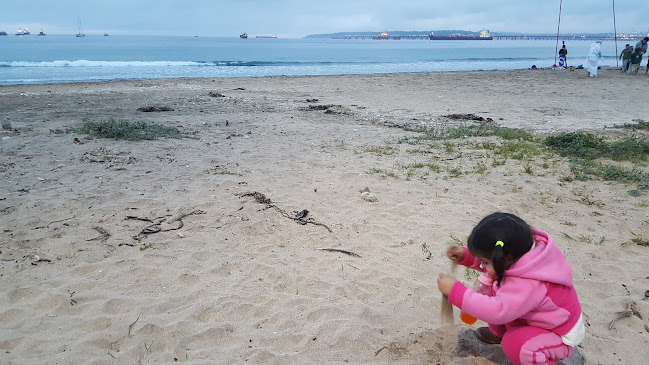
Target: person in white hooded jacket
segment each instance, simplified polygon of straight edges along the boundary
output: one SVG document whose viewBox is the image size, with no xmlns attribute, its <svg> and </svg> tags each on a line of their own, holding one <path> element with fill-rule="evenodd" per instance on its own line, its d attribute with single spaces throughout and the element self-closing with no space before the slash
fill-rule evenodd
<svg viewBox="0 0 649 365">
<path fill-rule="evenodd" d="M 599 61 L 602 60 L 601 47 L 602 42 L 599 40 L 592 44 L 590 49 L 586 60 L 584 66 L 588 72 L 589 77 L 597 77 L 598 65 Z"/>
</svg>

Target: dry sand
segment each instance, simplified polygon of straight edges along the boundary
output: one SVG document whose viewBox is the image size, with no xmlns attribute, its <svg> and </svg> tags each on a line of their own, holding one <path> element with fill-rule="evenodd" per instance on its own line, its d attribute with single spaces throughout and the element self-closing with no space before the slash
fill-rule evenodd
<svg viewBox="0 0 649 365">
<path fill-rule="evenodd" d="M 492 166 L 493 157 L 460 141 L 453 146 L 399 143 L 402 139 L 418 135 L 403 126 L 453 126 L 475 122 L 449 120 L 445 115 L 465 112 L 492 119 L 499 125 L 541 133 L 584 130 L 617 136 L 628 132 L 604 127 L 647 118 L 646 95 L 649 76 L 629 77 L 605 68 L 596 79 L 587 78 L 584 72 L 500 71 L 353 76 L 154 80 L 0 87 L 0 119 L 7 129 L 0 130 L 0 364 L 158 364 L 169 363 L 220 364 L 251 363 L 268 364 L 348 363 L 357 364 L 492 364 L 482 357 L 457 357 L 458 333 L 470 326 L 442 324 L 436 276 L 449 270 L 444 248 L 456 238 L 464 240 L 480 218 L 498 209 L 517 213 L 535 227 L 551 232 L 573 267 L 574 280 L 587 320 L 587 336 L 581 347 L 589 364 L 640 364 L 649 362 L 649 300 L 641 300 L 649 286 L 649 248 L 627 243 L 636 236 L 649 237 L 649 194 L 633 197 L 628 192 L 636 185 L 601 181 L 564 181 L 572 173 L 567 160 L 556 156 L 527 162 L 532 174 L 526 173 L 523 162 L 511 159 L 501 166 Z M 192 138 L 131 142 L 58 132 L 108 118 L 159 123 L 197 134 Z M 633 300 L 644 319 L 633 316 L 609 324 Z M 416 162 L 436 164 L 440 172 L 404 168 Z M 136 109 L 147 106 L 167 106 L 174 111 L 144 113 Z M 140 234 L 151 222 L 160 223 L 160 233 Z M 308 224 L 297 223 L 295 212 L 307 209 Z M 376 202 L 364 200 L 360 191 L 367 188 Z M 355 257 L 323 248 L 346 250 L 361 256 Z M 312 106 L 334 105 L 325 111 Z M 461 268 L 458 278 L 468 281 Z M 260 201 L 269 198 L 273 208 Z"/>
</svg>

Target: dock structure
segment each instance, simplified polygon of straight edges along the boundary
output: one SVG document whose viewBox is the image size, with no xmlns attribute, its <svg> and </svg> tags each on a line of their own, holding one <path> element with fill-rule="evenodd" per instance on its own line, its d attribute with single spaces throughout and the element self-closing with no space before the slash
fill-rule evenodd
<svg viewBox="0 0 649 365">
<path fill-rule="evenodd" d="M 392 35 L 384 32 L 378 35 L 346 35 L 337 37 L 333 37 L 333 39 L 362 40 L 366 39 L 381 40 L 430 40 L 430 34 L 419 34 L 397 35 Z M 558 36 L 554 35 L 496 35 L 492 34 L 493 40 L 556 40 Z M 606 36 L 602 37 L 587 35 L 559 35 L 558 39 L 565 41 L 577 41 L 581 40 L 585 41 L 600 40 L 615 40 L 614 36 Z M 644 35 L 624 35 L 617 37 L 617 40 L 622 42 L 626 41 L 630 42 L 634 41 L 638 41 L 645 37 Z"/>
<path fill-rule="evenodd" d="M 336 37 L 333 39 L 363 39 L 386 40 L 400 40 L 404 39 L 409 40 L 427 40 L 429 36 L 425 34 L 423 35 L 411 34 L 413 35 L 391 35 L 386 33 L 382 33 L 379 35 L 346 35 L 342 37 Z"/>
<path fill-rule="evenodd" d="M 558 36 L 554 35 L 497 35 L 493 35 L 493 38 L 497 40 L 556 40 Z M 574 41 L 585 40 L 583 41 L 602 40 L 615 40 L 615 37 L 611 36 L 601 37 L 596 36 L 576 35 L 559 35 L 559 40 L 568 41 L 566 40 Z M 637 41 L 645 37 L 641 35 L 636 36 L 623 36 L 617 37 L 617 41 Z"/>
</svg>

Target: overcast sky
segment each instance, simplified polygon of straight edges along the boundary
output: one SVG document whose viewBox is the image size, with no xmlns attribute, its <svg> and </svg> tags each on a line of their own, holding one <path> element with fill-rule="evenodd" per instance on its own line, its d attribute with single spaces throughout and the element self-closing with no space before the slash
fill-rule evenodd
<svg viewBox="0 0 649 365">
<path fill-rule="evenodd" d="M 26 27 L 35 32 L 41 29 L 50 34 L 72 34 L 77 32 L 77 16 L 81 18 L 85 34 L 94 34 L 167 35 L 232 37 L 246 31 L 250 36 L 275 34 L 281 37 L 302 37 L 310 34 L 370 31 L 463 29 L 473 31 L 488 29 L 492 32 L 556 33 L 560 0 L 482 0 L 478 1 L 460 0 L 431 1 L 419 0 L 374 0 L 368 1 L 340 0 L 158 0 L 3 0 L 0 6 L 0 29 L 12 35 L 18 27 Z M 563 0 L 560 33 L 585 33 L 614 32 L 612 0 Z M 639 0 L 617 0 L 615 4 L 617 32 L 649 32 L 648 4 Z"/>
</svg>

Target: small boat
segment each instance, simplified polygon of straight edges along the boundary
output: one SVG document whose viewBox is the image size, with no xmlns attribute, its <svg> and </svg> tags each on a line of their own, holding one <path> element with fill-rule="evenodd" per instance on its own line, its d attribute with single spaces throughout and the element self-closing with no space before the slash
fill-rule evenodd
<svg viewBox="0 0 649 365">
<path fill-rule="evenodd" d="M 275 35 L 263 35 L 259 36 L 256 36 L 256 38 L 263 38 L 270 39 L 274 39 L 279 38 Z"/>
<path fill-rule="evenodd" d="M 104 33 L 105 38 L 106 37 L 110 35 L 108 33 Z"/>
<path fill-rule="evenodd" d="M 7 36 L 7 32 L 3 31 L 0 31 L 0 36 Z"/>
<path fill-rule="evenodd" d="M 45 36 L 46 35 L 42 29 L 41 29 L 38 35 L 39 36 Z"/>
<path fill-rule="evenodd" d="M 77 32 L 76 37 L 85 37 L 85 33 L 82 32 L 82 28 L 81 21 L 79 17 L 77 17 L 78 27 L 78 34 Z"/>
<path fill-rule="evenodd" d="M 246 33 L 242 33 L 241 35 L 240 33 L 240 38 L 242 39 L 246 39 L 248 38 L 248 34 Z"/>
</svg>

